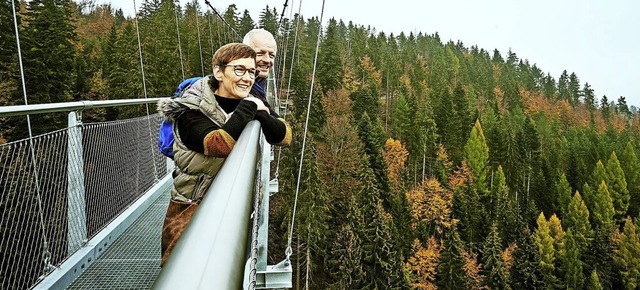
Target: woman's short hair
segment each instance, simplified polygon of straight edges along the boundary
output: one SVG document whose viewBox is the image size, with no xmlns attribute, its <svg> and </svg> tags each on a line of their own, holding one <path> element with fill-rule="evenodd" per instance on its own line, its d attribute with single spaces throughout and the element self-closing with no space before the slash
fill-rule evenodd
<svg viewBox="0 0 640 290">
<path fill-rule="evenodd" d="M 218 66 L 222 67 L 233 61 L 237 59 L 246 58 L 251 58 L 255 59 L 256 55 L 254 49 L 247 45 L 240 43 L 230 43 L 220 47 L 215 53 L 212 60 L 212 67 Z M 215 78 L 211 78 L 211 85 L 214 91 L 218 89 L 219 85 L 219 81 Z"/>
</svg>

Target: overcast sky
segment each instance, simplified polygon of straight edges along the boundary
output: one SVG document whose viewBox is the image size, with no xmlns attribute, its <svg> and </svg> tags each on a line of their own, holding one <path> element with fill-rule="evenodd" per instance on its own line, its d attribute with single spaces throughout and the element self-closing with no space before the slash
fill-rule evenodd
<svg viewBox="0 0 640 290">
<path fill-rule="evenodd" d="M 451 0 L 447 1 L 419 0 L 370 1 L 356 0 L 325 0 L 324 23 L 331 17 L 356 24 L 375 27 L 377 31 L 398 35 L 400 31 L 430 34 L 438 32 L 443 42 L 461 40 L 467 48 L 474 45 L 489 51 L 497 48 L 504 57 L 510 48 L 520 59 L 527 59 L 544 71 L 549 73 L 557 80 L 563 70 L 576 73 L 582 85 L 587 81 L 594 90 L 598 101 L 605 94 L 611 102 L 624 95 L 628 104 L 640 107 L 640 0 L 545 0 L 529 1 L 507 0 Z M 210 0 L 211 4 L 222 13 L 230 3 L 235 3 L 241 13 L 247 8 L 256 22 L 259 14 L 267 5 L 271 8 L 276 7 L 279 16 L 286 0 Z M 322 0 L 302 0 L 302 15 L 306 18 L 320 16 Z M 114 7 L 121 7 L 128 15 L 133 9 L 133 0 L 97 0 L 101 2 L 111 2 Z M 297 14 L 301 0 L 289 0 L 285 15 L 289 17 L 291 9 Z M 139 8 L 143 0 L 135 0 Z M 202 7 L 206 7 L 203 0 L 198 0 Z"/>
</svg>

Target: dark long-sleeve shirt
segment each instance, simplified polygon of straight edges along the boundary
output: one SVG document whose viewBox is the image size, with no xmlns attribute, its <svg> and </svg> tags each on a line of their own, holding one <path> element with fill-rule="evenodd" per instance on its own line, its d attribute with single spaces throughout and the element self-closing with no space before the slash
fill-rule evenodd
<svg viewBox="0 0 640 290">
<path fill-rule="evenodd" d="M 263 132 L 267 141 L 271 144 L 282 145 L 288 145 L 291 140 L 291 131 L 284 121 L 264 111 L 257 111 L 257 105 L 251 101 L 244 101 L 241 99 L 232 99 L 216 96 L 216 100 L 226 113 L 233 113 L 227 122 L 220 127 L 214 123 L 201 112 L 194 110 L 187 111 L 180 116 L 177 121 L 178 130 L 182 141 L 187 148 L 196 152 L 210 156 L 219 157 L 227 157 L 247 123 L 254 119 L 258 120 L 261 124 Z"/>
</svg>

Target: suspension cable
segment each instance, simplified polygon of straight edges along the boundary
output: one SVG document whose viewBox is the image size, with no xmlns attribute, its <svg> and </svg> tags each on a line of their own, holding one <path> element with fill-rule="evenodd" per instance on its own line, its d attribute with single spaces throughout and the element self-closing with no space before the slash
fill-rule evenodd
<svg viewBox="0 0 640 290">
<path fill-rule="evenodd" d="M 220 32 L 220 28 L 219 21 L 221 20 L 217 19 L 216 22 L 216 28 L 218 44 L 218 47 L 221 47 L 222 45 L 222 38 Z"/>
<path fill-rule="evenodd" d="M 204 63 L 202 49 L 201 38 L 199 24 L 199 12 L 197 0 L 194 0 L 195 15 L 197 32 L 198 41 L 199 49 L 199 53 L 201 64 L 202 75 L 204 76 L 205 75 L 204 70 Z"/>
<path fill-rule="evenodd" d="M 290 25 L 287 24 L 286 31 L 282 31 L 281 21 L 278 25 L 277 32 L 281 32 L 286 35 L 283 40 L 281 36 L 281 33 L 277 33 L 277 38 L 279 41 L 279 46 L 280 48 L 284 47 L 284 52 L 282 53 L 283 57 L 281 57 L 276 67 L 279 71 L 282 66 L 282 72 L 279 76 L 279 83 L 284 83 L 283 79 L 284 80 L 286 68 L 286 60 L 288 48 L 289 38 L 290 33 L 289 32 Z M 287 7 L 287 3 L 285 1 L 285 9 L 283 9 L 282 15 L 284 15 L 286 7 Z M 293 13 L 293 9 L 290 9 L 290 15 Z M 293 5 L 293 0 L 292 3 Z M 290 18 L 291 20 L 291 15 Z"/>
<path fill-rule="evenodd" d="M 302 147 L 299 168 L 298 172 L 295 196 L 294 202 L 294 206 L 292 216 L 292 220 L 289 232 L 287 247 L 285 251 L 286 256 L 288 261 L 292 253 L 291 243 L 292 241 L 292 235 L 294 228 L 298 197 L 304 157 L 305 146 L 309 120 L 309 115 L 311 107 L 313 91 L 318 54 L 319 46 L 321 38 L 322 32 L 322 23 L 324 11 L 325 0 L 323 0 L 322 5 L 321 14 L 319 24 L 319 31 L 316 46 L 313 67 L 310 91 L 306 115 Z"/>
<path fill-rule="evenodd" d="M 298 34 L 301 15 L 301 12 L 302 0 L 301 0 L 299 4 L 298 16 L 296 22 L 296 30 L 294 36 L 294 41 L 290 68 L 288 81 L 286 94 L 285 107 L 288 107 L 288 103 L 290 94 L 290 89 L 293 71 L 294 62 L 295 58 L 295 54 L 297 47 Z M 286 117 L 288 109 L 285 109 L 285 112 L 283 117 L 286 121 Z"/>
<path fill-rule="evenodd" d="M 279 29 L 281 25 L 284 15 L 288 5 L 288 0 L 285 0 L 285 2 L 283 6 L 283 7 L 278 24 L 277 29 Z"/>
<path fill-rule="evenodd" d="M 213 37 L 211 23 L 211 13 L 209 13 L 208 16 L 209 35 L 209 41 L 211 52 L 211 59 L 213 59 L 214 53 L 215 52 L 213 42 Z M 213 73 L 213 65 L 212 67 L 212 75 Z"/>
<path fill-rule="evenodd" d="M 137 37 L 138 43 L 139 54 L 141 70 L 142 79 L 143 87 L 143 91 L 145 99 L 147 98 L 147 94 L 145 77 L 142 52 L 140 35 L 138 19 L 138 14 L 136 6 L 136 2 L 137 1 L 133 0 L 135 17 L 134 18 L 136 26 Z M 148 104 L 147 106 L 147 114 L 149 113 Z"/>
<path fill-rule="evenodd" d="M 55 267 L 51 263 L 51 253 L 48 246 L 48 241 L 46 233 L 46 228 L 44 218 L 42 202 L 40 185 L 38 174 L 38 170 L 35 153 L 32 130 L 30 119 L 30 115 L 26 114 L 27 122 L 31 157 L 31 161 L 33 166 L 34 180 L 36 188 L 36 193 L 39 215 L 40 224 L 42 232 L 43 248 L 43 253 L 42 255 L 44 266 L 42 271 L 46 274 Z M 14 0 L 12 0 L 12 8 L 15 31 L 16 40 L 19 64 L 20 68 L 22 89 L 25 105 L 28 105 L 28 101 L 26 87 L 21 51 L 19 33 L 17 21 L 16 9 Z"/>
<path fill-rule="evenodd" d="M 205 4 L 207 4 L 213 11 L 226 25 L 229 29 L 230 32 L 233 32 L 235 35 L 237 39 L 241 40 L 242 38 L 233 28 L 218 12 L 210 3 L 208 0 L 205 0 Z"/>
<path fill-rule="evenodd" d="M 217 22 L 221 20 L 216 20 L 216 34 L 218 37 L 218 47 L 222 46 L 222 38 L 220 35 L 220 24 Z M 220 14 L 214 9 L 213 8 L 209 2 L 209 0 L 204 0 L 204 3 L 211 8 L 218 18 L 219 19 L 220 18 Z M 213 59 L 213 50 L 212 48 L 211 55 L 211 59 Z M 211 44 L 213 47 L 213 40 L 211 40 Z"/>
<path fill-rule="evenodd" d="M 274 33 L 273 31 L 277 45 L 277 48 L 280 49 L 284 46 L 284 40 L 283 36 L 284 34 L 282 30 L 282 19 L 288 5 L 288 0 L 285 0 L 284 6 L 281 14 L 280 21 L 279 20 L 277 24 Z M 275 73 L 276 72 L 277 73 L 283 65 L 282 66 L 283 60 L 281 56 L 276 63 L 275 61 L 273 68 Z M 286 46 L 285 48 L 284 47 L 285 51 L 284 55 L 286 59 Z"/>
<path fill-rule="evenodd" d="M 143 87 L 144 98 L 147 99 L 148 97 L 146 86 L 146 82 L 145 78 L 143 57 L 141 45 L 141 40 L 139 26 L 138 15 L 136 2 L 137 1 L 133 0 L 134 8 L 136 29 L 137 35 L 139 54 L 141 71 Z M 150 117 L 149 103 L 145 103 L 147 119 L 148 126 L 149 140 L 153 140 L 153 132 Z M 149 146 L 150 152 L 152 157 L 154 155 L 153 146 Z M 155 161 L 154 163 L 153 161 L 154 173 L 158 172 Z M 154 174 L 155 181 L 158 181 L 158 177 L 157 174 Z"/>
<path fill-rule="evenodd" d="M 301 12 L 302 0 L 301 0 L 299 4 L 298 16 L 296 20 L 296 24 L 293 48 L 292 51 L 291 64 L 290 66 L 288 82 L 286 92 L 285 105 L 285 110 L 282 118 L 286 121 L 287 111 L 288 113 L 288 107 L 290 92 L 291 79 L 293 71 L 294 62 L 297 45 L 298 33 L 301 15 L 300 14 Z M 277 180 L 279 173 L 279 168 L 281 157 L 281 148 L 279 148 L 278 159 L 276 165 L 275 177 Z M 283 69 L 283 78 L 284 76 L 284 67 Z"/>
<path fill-rule="evenodd" d="M 180 1 L 175 1 L 173 2 L 174 6 L 174 11 L 176 23 L 176 27 L 178 44 L 178 48 L 180 61 L 182 77 L 183 81 L 185 79 L 185 75 L 183 59 L 182 51 L 181 46 L 181 42 L 178 17 L 177 7 L 181 7 L 175 3 Z"/>
<path fill-rule="evenodd" d="M 287 29 L 286 33 L 285 50 L 285 57 L 283 60 L 283 65 L 281 83 L 284 83 L 284 79 L 286 70 L 286 55 L 288 51 L 292 24 L 291 21 L 293 21 L 293 6 L 289 11 L 289 18 L 290 22 L 288 24 L 286 28 Z M 294 1 L 292 1 L 292 6 L 294 3 Z"/>
</svg>

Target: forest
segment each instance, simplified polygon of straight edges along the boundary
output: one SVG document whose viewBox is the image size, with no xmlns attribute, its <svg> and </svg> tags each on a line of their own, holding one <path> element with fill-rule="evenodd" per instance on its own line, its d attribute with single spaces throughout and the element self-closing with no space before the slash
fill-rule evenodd
<svg viewBox="0 0 640 290">
<path fill-rule="evenodd" d="M 640 144 L 640 118 L 636 107 L 627 105 L 625 97 L 594 96 L 594 89 L 574 72 L 547 72 L 512 51 L 502 52 L 441 38 L 437 32 L 388 34 L 366 25 L 331 18 L 322 25 L 318 16 L 284 15 L 276 5 L 260 8 L 259 20 L 231 5 L 218 14 L 194 1 L 182 7 L 168 0 L 146 0 L 134 18 L 108 5 L 96 5 L 94 1 L 38 0 L 16 3 L 21 57 L 19 61 L 11 0 L 0 0 L 0 105 L 22 105 L 26 94 L 29 104 L 170 96 L 182 79 L 211 73 L 210 58 L 216 47 L 235 40 L 254 27 L 265 28 L 276 35 L 279 47 L 276 70 L 279 98 L 288 100 L 285 116 L 294 129 L 293 145 L 278 150 L 280 192 L 271 198 L 269 259 L 271 264 L 283 260 L 290 236 L 295 289 L 638 289 L 640 282 L 640 167 L 637 154 Z M 143 108 L 131 109 L 94 109 L 83 114 L 84 122 L 106 121 L 144 115 Z M 24 119 L 0 119 L 0 144 L 28 137 Z M 37 117 L 36 135 L 65 127 L 67 119 L 54 114 Z M 302 170 L 298 172 L 300 162 L 308 104 L 310 109 Z M 290 228 L 296 191 L 299 195 L 294 227 Z M 320 41 L 316 70 L 313 66 L 318 37 Z M 22 89 L 20 62 L 24 68 L 25 93 Z M 300 174 L 300 189 L 295 187 Z"/>
</svg>

